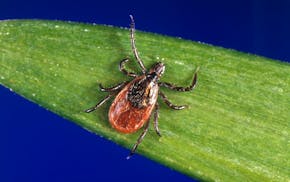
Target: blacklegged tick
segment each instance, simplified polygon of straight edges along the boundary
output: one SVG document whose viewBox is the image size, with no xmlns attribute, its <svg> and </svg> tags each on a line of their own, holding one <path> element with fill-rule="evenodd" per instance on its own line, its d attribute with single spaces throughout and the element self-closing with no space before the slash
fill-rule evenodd
<svg viewBox="0 0 290 182">
<path fill-rule="evenodd" d="M 178 106 L 171 103 L 165 95 L 159 89 L 159 87 L 165 87 L 177 91 L 184 92 L 193 90 L 197 82 L 197 70 L 195 73 L 190 86 L 186 87 L 179 87 L 166 82 L 160 82 L 159 80 L 165 70 L 165 65 L 160 62 L 155 63 L 148 71 L 145 67 L 143 62 L 140 58 L 135 43 L 134 33 L 135 31 L 135 23 L 132 15 L 130 15 L 131 20 L 130 29 L 130 34 L 132 50 L 135 57 L 142 70 L 142 75 L 138 75 L 134 73 L 130 72 L 125 69 L 125 64 L 130 60 L 127 58 L 122 60 L 119 65 L 119 70 L 129 76 L 135 78 L 131 81 L 126 81 L 109 88 L 104 88 L 100 83 L 100 90 L 104 92 L 110 92 L 107 96 L 99 102 L 93 107 L 84 111 L 90 113 L 98 108 L 112 97 L 116 95 L 115 99 L 110 107 L 108 115 L 111 126 L 118 131 L 122 133 L 131 133 L 135 132 L 144 126 L 144 130 L 140 135 L 132 148 L 128 158 L 130 158 L 135 152 L 138 146 L 142 141 L 148 131 L 151 113 L 154 109 L 154 128 L 157 134 L 161 136 L 158 126 L 158 115 L 159 106 L 157 100 L 158 96 L 171 108 L 175 110 L 180 110 L 185 108 L 185 105 Z"/>
</svg>

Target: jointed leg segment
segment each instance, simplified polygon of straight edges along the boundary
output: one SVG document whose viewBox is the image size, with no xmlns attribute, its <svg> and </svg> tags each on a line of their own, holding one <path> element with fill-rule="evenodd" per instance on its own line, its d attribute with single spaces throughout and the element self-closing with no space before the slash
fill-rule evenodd
<svg viewBox="0 0 290 182">
<path fill-rule="evenodd" d="M 125 74 L 126 75 L 132 77 L 137 77 L 138 75 L 134 73 L 130 72 L 125 69 L 125 62 L 126 64 L 129 60 L 130 59 L 126 58 L 121 61 L 120 62 L 119 66 L 119 70 Z"/>
<path fill-rule="evenodd" d="M 159 94 L 164 102 L 172 109 L 177 110 L 181 110 L 185 108 L 186 106 L 183 105 L 179 106 L 172 104 L 165 95 L 165 94 L 160 91 L 159 90 Z"/>
<path fill-rule="evenodd" d="M 126 82 L 122 82 L 112 87 L 110 87 L 106 88 L 101 85 L 103 84 L 99 84 L 100 90 L 104 92 L 113 92 L 121 90 L 128 82 L 129 81 L 124 81 Z"/>
<path fill-rule="evenodd" d="M 130 15 L 131 20 L 130 29 L 131 44 L 133 53 L 137 61 L 141 68 L 143 73 L 146 73 L 146 69 L 143 62 L 140 58 L 135 44 L 135 39 L 134 35 L 135 31 L 135 23 L 132 15 Z"/>
<path fill-rule="evenodd" d="M 173 90 L 182 92 L 189 91 L 193 90 L 197 82 L 197 71 L 194 75 L 194 77 L 190 86 L 186 87 L 182 87 L 176 86 L 170 83 L 164 82 L 159 82 L 159 86 L 162 86 L 170 89 Z"/>
<path fill-rule="evenodd" d="M 154 118 L 154 120 L 153 125 L 154 123 L 154 128 L 156 132 L 160 137 L 161 135 L 158 127 L 158 123 L 159 111 L 159 106 L 157 102 L 155 105 Z"/>
<path fill-rule="evenodd" d="M 97 109 L 107 101 L 113 96 L 117 94 L 116 93 L 115 91 L 118 91 L 122 89 L 128 82 L 129 81 L 125 81 L 125 82 L 120 83 L 112 87 L 106 88 L 103 87 L 102 84 L 99 84 L 100 90 L 104 92 L 110 92 L 110 94 L 105 97 L 105 98 L 98 102 L 95 106 L 90 108 L 84 111 L 87 113 L 89 113 L 96 110 Z"/>
<path fill-rule="evenodd" d="M 96 110 L 98 108 L 111 98 L 114 94 L 112 93 L 108 95 L 105 97 L 105 98 L 98 102 L 95 106 L 90 108 L 84 111 L 87 113 L 89 113 Z"/>
<path fill-rule="evenodd" d="M 144 130 L 143 131 L 137 140 L 137 142 L 136 142 L 131 150 L 130 154 L 127 156 L 127 159 L 131 159 L 130 158 L 135 152 L 138 146 L 142 141 L 147 133 L 149 128 L 150 121 L 151 120 L 147 121 L 144 127 Z"/>
</svg>

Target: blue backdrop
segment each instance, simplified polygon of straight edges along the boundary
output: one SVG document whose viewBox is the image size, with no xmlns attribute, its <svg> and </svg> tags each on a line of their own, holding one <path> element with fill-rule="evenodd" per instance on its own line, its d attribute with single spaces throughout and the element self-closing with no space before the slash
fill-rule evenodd
<svg viewBox="0 0 290 182">
<path fill-rule="evenodd" d="M 215 1 L 169 0 L 165 1 L 147 0 L 140 3 L 136 1 L 109 1 L 95 2 L 86 0 L 78 1 L 62 1 L 58 0 L 34 1 L 23 1 L 3 0 L 0 6 L 0 19 L 10 19 L 29 18 L 60 20 L 66 20 L 120 26 L 129 26 L 129 14 L 133 14 L 135 18 L 137 29 L 204 42 L 241 51 L 260 55 L 289 62 L 290 58 L 290 1 L 267 1 L 253 0 L 227 1 L 223 0 Z M 113 143 L 88 132 L 76 125 L 22 98 L 16 94 L 0 86 L 0 112 L 1 116 L 0 127 L 0 182 L 25 181 L 35 182 L 54 181 L 60 182 L 67 181 L 118 181 L 148 181 L 152 180 L 167 181 L 192 181 L 192 179 L 138 155 L 129 160 L 124 159 L 129 151 Z"/>
</svg>

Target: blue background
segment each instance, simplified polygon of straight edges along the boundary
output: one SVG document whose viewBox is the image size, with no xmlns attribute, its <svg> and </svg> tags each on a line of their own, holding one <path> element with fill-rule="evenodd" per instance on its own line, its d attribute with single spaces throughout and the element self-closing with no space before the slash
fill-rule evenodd
<svg viewBox="0 0 290 182">
<path fill-rule="evenodd" d="M 60 20 L 66 20 L 120 26 L 129 26 L 129 14 L 133 14 L 135 18 L 137 29 L 204 42 L 224 47 L 290 62 L 290 1 L 263 1 L 257 0 L 249 1 L 245 0 L 235 1 L 185 1 L 181 0 L 175 1 L 170 0 L 158 1 L 147 0 L 142 3 L 136 1 L 108 1 L 96 2 L 84 0 L 80 1 L 19 1 L 7 0 L 0 3 L 0 19 L 10 19 L 29 18 Z M 138 181 L 160 180 L 183 181 L 192 181 L 192 179 L 138 155 L 129 160 L 124 159 L 129 151 L 113 143 L 88 132 L 76 125 L 30 102 L 1 86 L 0 87 L 0 112 L 1 116 L 0 127 L 0 181 L 6 182 L 17 181 L 50 181 L 98 181 L 103 180 L 111 181 L 115 180 Z"/>
</svg>

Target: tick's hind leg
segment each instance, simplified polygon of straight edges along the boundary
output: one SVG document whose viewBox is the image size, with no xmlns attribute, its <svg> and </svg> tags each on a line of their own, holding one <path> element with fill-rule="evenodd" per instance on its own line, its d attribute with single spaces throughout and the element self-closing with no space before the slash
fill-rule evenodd
<svg viewBox="0 0 290 182">
<path fill-rule="evenodd" d="M 182 87 L 176 86 L 173 84 L 165 82 L 161 82 L 157 83 L 160 85 L 158 86 L 162 86 L 170 89 L 173 90 L 182 92 L 189 91 L 193 90 L 196 85 L 197 81 L 197 75 L 198 67 L 197 70 L 194 75 L 194 77 L 190 86 L 186 87 Z"/>
<path fill-rule="evenodd" d="M 130 72 L 125 69 L 125 62 L 126 64 L 129 60 L 130 59 L 126 58 L 121 61 L 120 62 L 119 66 L 119 70 L 125 74 L 126 75 L 132 77 L 137 77 L 137 74 Z"/>
<path fill-rule="evenodd" d="M 100 90 L 104 92 L 113 92 L 121 90 L 128 82 L 129 81 L 124 81 L 126 82 L 122 82 L 112 87 L 110 87 L 106 88 L 101 85 L 103 84 L 99 84 Z"/>
<path fill-rule="evenodd" d="M 134 145 L 130 152 L 130 153 L 127 157 L 127 159 L 131 159 L 130 158 L 135 152 L 139 144 L 141 143 L 148 131 L 149 127 L 150 120 L 148 120 L 145 125 L 144 128 L 143 132 L 142 132 L 138 138 L 136 143 Z"/>
<path fill-rule="evenodd" d="M 95 106 L 88 109 L 83 112 L 89 113 L 96 110 L 98 108 L 111 98 L 114 94 L 110 93 L 112 94 L 107 95 L 105 98 L 98 102 Z"/>
<path fill-rule="evenodd" d="M 166 94 L 164 94 L 160 91 L 159 90 L 159 94 L 164 102 L 172 109 L 177 110 L 181 110 L 185 108 L 187 106 L 184 105 L 178 106 L 171 103 L 165 95 Z"/>
</svg>

